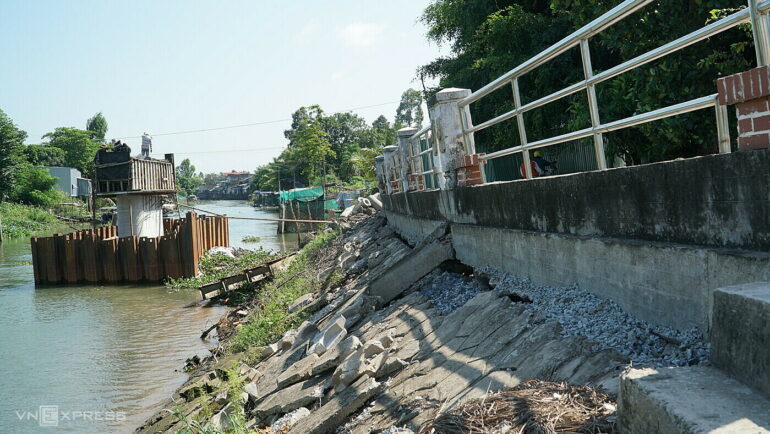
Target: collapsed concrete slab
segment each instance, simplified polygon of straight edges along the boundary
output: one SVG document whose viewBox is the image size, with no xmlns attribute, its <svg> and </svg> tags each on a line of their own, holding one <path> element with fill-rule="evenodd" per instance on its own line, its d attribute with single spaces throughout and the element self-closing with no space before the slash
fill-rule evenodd
<svg viewBox="0 0 770 434">
<path fill-rule="evenodd" d="M 446 239 L 436 239 L 424 245 L 418 245 L 408 254 L 390 268 L 386 274 L 371 282 L 367 291 L 368 295 L 380 297 L 381 303 L 386 304 L 397 297 L 410 286 L 444 262 L 454 258 L 454 250 L 450 241 Z"/>
<path fill-rule="evenodd" d="M 712 349 L 711 360 L 715 365 L 746 384 L 762 392 L 765 396 L 770 397 L 770 282 L 759 282 L 716 289 L 714 294 L 713 315 L 711 334 Z"/>
<path fill-rule="evenodd" d="M 620 432 L 632 434 L 717 433 L 770 433 L 770 402 L 758 393 L 714 368 L 700 367 L 632 369 L 622 375 L 621 380 L 618 411 Z"/>
</svg>

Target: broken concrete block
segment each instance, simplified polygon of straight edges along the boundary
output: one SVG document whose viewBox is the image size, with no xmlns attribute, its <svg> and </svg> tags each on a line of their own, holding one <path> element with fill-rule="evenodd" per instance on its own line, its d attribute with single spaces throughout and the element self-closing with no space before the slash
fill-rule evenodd
<svg viewBox="0 0 770 434">
<path fill-rule="evenodd" d="M 259 354 L 262 359 L 269 357 L 274 354 L 279 350 L 279 346 L 278 343 L 274 343 L 265 347 L 261 350 Z"/>
<path fill-rule="evenodd" d="M 416 247 L 392 266 L 383 274 L 374 279 L 370 284 L 367 291 L 368 295 L 382 297 L 382 303 L 387 303 L 398 296 L 415 282 L 430 272 L 444 261 L 454 258 L 454 251 L 449 240 L 438 239 L 423 246 Z"/>
<path fill-rule="evenodd" d="M 255 400 L 259 399 L 260 397 L 258 393 L 256 383 L 252 382 L 244 386 L 244 390 L 248 395 L 250 399 Z"/>
<path fill-rule="evenodd" d="M 343 422 L 349 415 L 353 413 L 366 403 L 369 399 L 383 391 L 384 385 L 369 377 L 364 377 L 344 390 L 334 396 L 331 400 L 302 420 L 302 424 L 295 425 L 288 433 L 304 433 L 317 434 L 331 432 Z"/>
<path fill-rule="evenodd" d="M 319 356 L 316 354 L 310 354 L 292 365 L 278 376 L 277 383 L 279 387 L 283 387 L 287 385 L 293 384 L 310 377 L 313 367 L 319 362 Z"/>
<path fill-rule="evenodd" d="M 334 368 L 340 364 L 342 360 L 346 359 L 351 354 L 363 346 L 360 341 L 356 336 L 350 336 L 343 341 L 335 348 L 323 354 L 315 365 L 313 366 L 311 375 L 314 376 Z"/>
<path fill-rule="evenodd" d="M 389 375 L 398 371 L 409 365 L 406 361 L 396 357 L 392 357 L 389 353 L 389 357 L 385 361 L 380 367 L 374 375 L 375 378 L 380 378 Z"/>
<path fill-rule="evenodd" d="M 378 339 L 373 341 L 367 342 L 364 346 L 364 354 L 366 358 L 369 358 L 376 355 L 384 352 L 385 348 L 383 344 Z"/>
<path fill-rule="evenodd" d="M 631 369 L 622 375 L 618 403 L 618 416 L 619 432 L 634 434 L 703 433 L 751 433 L 766 432 L 770 424 L 770 402 L 758 393 L 718 370 L 710 367 L 694 366 L 681 368 Z"/>
<path fill-rule="evenodd" d="M 391 332 L 388 332 L 386 335 L 382 336 L 379 340 L 382 344 L 384 348 L 391 348 L 395 342 L 395 340 L 393 337 Z"/>
<path fill-rule="evenodd" d="M 293 313 L 312 303 L 315 298 L 315 293 L 310 293 L 299 297 L 293 302 L 292 302 L 288 308 L 288 313 Z"/>
<path fill-rule="evenodd" d="M 215 429 L 219 430 L 223 430 L 227 429 L 230 425 L 231 419 L 231 415 L 233 411 L 232 405 L 229 402 L 224 408 L 211 418 L 210 423 Z"/>
<path fill-rule="evenodd" d="M 256 406 L 255 410 L 259 415 L 266 416 L 281 413 L 288 413 L 301 407 L 313 405 L 323 398 L 325 391 L 332 385 L 328 378 L 316 377 L 280 390 L 266 397 Z"/>
<path fill-rule="evenodd" d="M 333 375 L 333 384 L 336 386 L 345 386 L 352 383 L 361 376 L 365 369 L 365 358 L 363 349 L 359 349 L 349 356 L 338 366 Z"/>
<path fill-rule="evenodd" d="M 286 332 L 278 343 L 279 348 L 283 350 L 287 350 L 293 347 L 293 345 L 296 339 L 297 334 L 297 330 L 290 330 Z"/>
<path fill-rule="evenodd" d="M 309 349 L 309 353 L 322 354 L 343 340 L 347 335 L 347 331 L 345 327 L 345 318 L 340 315 L 329 324 L 314 338 L 313 343 Z"/>
<path fill-rule="evenodd" d="M 297 329 L 297 334 L 293 346 L 295 348 L 306 343 L 306 342 L 310 341 L 316 336 L 319 331 L 316 325 L 308 321 L 304 321 Z"/>
<path fill-rule="evenodd" d="M 283 432 L 287 431 L 296 424 L 302 419 L 310 414 L 310 410 L 304 407 L 301 407 L 285 415 L 280 418 L 269 427 L 274 432 Z"/>
</svg>

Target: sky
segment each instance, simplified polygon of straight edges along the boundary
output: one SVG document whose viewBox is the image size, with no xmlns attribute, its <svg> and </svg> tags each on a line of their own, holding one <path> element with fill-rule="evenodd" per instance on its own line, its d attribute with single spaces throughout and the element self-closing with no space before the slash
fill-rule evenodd
<svg viewBox="0 0 770 434">
<path fill-rule="evenodd" d="M 83 129 L 88 118 L 101 110 L 109 123 L 107 138 L 123 138 L 138 153 L 141 133 L 153 134 L 153 153 L 175 153 L 177 162 L 189 157 L 197 169 L 206 173 L 236 170 L 252 170 L 276 157 L 287 144 L 282 132 L 290 126 L 290 116 L 297 108 L 318 103 L 326 112 L 353 110 L 370 122 L 382 114 L 392 121 L 401 93 L 409 87 L 422 88 L 415 76 L 416 68 L 448 52 L 446 48 L 426 41 L 426 29 L 418 19 L 430 0 L 403 0 L 187 1 L 3 0 L 0 4 L 0 40 L 4 48 L 0 61 L 0 106 L 28 136 L 27 143 L 40 143 L 42 135 L 64 125 Z M 204 132 L 167 135 L 163 133 L 217 128 L 256 123 L 265 124 Z"/>
</svg>

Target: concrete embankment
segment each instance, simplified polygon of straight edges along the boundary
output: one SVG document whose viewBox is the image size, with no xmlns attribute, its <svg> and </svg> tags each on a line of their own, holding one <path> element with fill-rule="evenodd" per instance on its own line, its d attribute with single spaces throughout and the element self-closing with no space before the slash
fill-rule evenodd
<svg viewBox="0 0 770 434">
<path fill-rule="evenodd" d="M 215 429 L 243 430 L 259 426 L 301 432 L 329 432 L 343 426 L 346 432 L 373 432 L 401 426 L 416 431 L 433 423 L 437 416 L 492 391 L 512 389 L 527 380 L 536 379 L 591 385 L 615 396 L 621 371 L 633 358 L 654 365 L 664 365 L 675 359 L 686 365 L 687 344 L 694 363 L 700 363 L 698 338 L 679 346 L 665 340 L 677 337 L 624 330 L 618 324 L 617 331 L 589 339 L 587 333 L 565 319 L 582 315 L 585 323 L 619 308 L 600 303 L 584 304 L 585 309 L 554 315 L 536 287 L 513 276 L 491 269 L 475 270 L 457 261 L 449 229 L 443 225 L 417 243 L 410 243 L 397 234 L 382 215 L 364 221 L 342 236 L 334 267 L 345 271 L 343 284 L 298 299 L 288 310 L 308 313 L 308 320 L 277 342 L 260 350 L 262 361 L 255 361 L 243 354 L 230 355 L 198 371 L 169 405 L 177 414 L 160 413 L 140 429 L 145 432 L 171 432 L 186 429 L 196 420 Z M 603 416 L 612 423 L 613 410 Z M 320 276 L 332 270 L 318 270 Z M 566 293 L 578 299 L 580 294 Z M 257 309 L 248 315 L 260 315 Z M 235 382 L 228 375 L 239 376 Z"/>
</svg>

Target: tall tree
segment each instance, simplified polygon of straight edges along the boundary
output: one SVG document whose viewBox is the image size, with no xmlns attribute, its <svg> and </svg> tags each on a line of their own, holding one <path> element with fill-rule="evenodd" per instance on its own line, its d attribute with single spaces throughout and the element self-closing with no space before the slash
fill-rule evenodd
<svg viewBox="0 0 770 434">
<path fill-rule="evenodd" d="M 46 145 L 27 145 L 22 148 L 22 154 L 25 160 L 31 164 L 37 166 L 63 166 L 65 163 L 65 154 L 62 149 Z"/>
<path fill-rule="evenodd" d="M 285 158 L 302 165 L 301 174 L 308 180 L 317 180 L 321 177 L 321 173 L 324 163 L 327 158 L 334 158 L 336 155 L 329 140 L 329 136 L 322 128 L 320 121 L 312 119 L 308 119 L 301 122 L 299 126 L 296 130 L 293 139 L 293 145 L 285 151 Z"/>
<path fill-rule="evenodd" d="M 189 159 L 184 159 L 176 169 L 176 178 L 178 189 L 188 196 L 194 194 L 198 187 L 203 184 L 204 180 L 203 178 L 196 174 L 196 169 Z"/>
<path fill-rule="evenodd" d="M 410 88 L 403 92 L 400 103 L 396 111 L 395 122 L 397 129 L 408 127 L 420 128 L 422 126 L 423 118 L 422 101 L 423 103 L 422 95 L 416 90 Z"/>
<path fill-rule="evenodd" d="M 64 166 L 73 167 L 79 170 L 88 177 L 92 173 L 94 167 L 93 160 L 96 152 L 100 145 L 99 141 L 91 138 L 93 133 L 92 132 L 70 127 L 61 127 L 52 132 L 43 135 L 43 139 L 47 139 L 46 145 L 61 149 L 64 153 Z"/>
<path fill-rule="evenodd" d="M 0 201 L 4 200 L 11 194 L 17 179 L 15 168 L 18 163 L 20 151 L 27 136 L 25 132 L 16 127 L 12 120 L 4 111 L 0 110 Z"/>
<path fill-rule="evenodd" d="M 108 130 L 108 124 L 106 119 L 100 111 L 92 117 L 88 119 L 86 126 L 86 130 L 92 133 L 90 138 L 102 141 L 105 139 L 106 134 Z"/>
<path fill-rule="evenodd" d="M 478 89 L 517 66 L 617 4 L 606 0 L 433 0 L 425 10 L 421 20 L 428 26 L 428 38 L 440 44 L 449 45 L 452 54 L 435 60 L 419 69 L 418 75 L 440 78 L 440 86 Z M 746 70 L 752 63 L 752 42 L 745 28 L 728 31 L 660 60 L 606 82 L 597 87 L 601 120 L 613 120 L 716 92 L 712 81 L 721 76 Z M 590 40 L 594 72 L 602 71 L 668 42 L 678 36 L 697 29 L 735 3 L 727 0 L 690 0 L 679 2 L 657 0 L 627 19 Z M 702 154 L 715 151 L 713 112 L 701 111 L 606 135 L 610 153 L 622 156 L 629 164 Z M 583 92 L 526 113 L 525 120 L 529 140 L 537 140 L 590 126 L 590 120 Z M 582 80 L 583 74 L 579 50 L 571 50 L 519 79 L 524 104 Z M 495 151 L 519 143 L 515 122 L 508 122 L 477 133 L 477 143 L 483 152 Z M 513 109 L 510 91 L 493 93 L 470 107 L 476 124 Z"/>
</svg>

